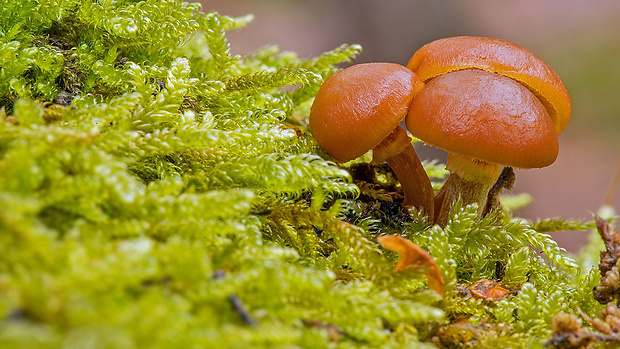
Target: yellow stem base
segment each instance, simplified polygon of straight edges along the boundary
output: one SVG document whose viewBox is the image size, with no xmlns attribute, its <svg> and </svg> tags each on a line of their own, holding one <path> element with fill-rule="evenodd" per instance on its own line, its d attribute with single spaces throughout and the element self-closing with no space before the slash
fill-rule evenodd
<svg viewBox="0 0 620 349">
<path fill-rule="evenodd" d="M 446 226 L 450 217 L 450 210 L 455 203 L 460 199 L 463 205 L 469 205 L 475 203 L 478 205 L 477 217 L 480 218 L 484 209 L 488 195 L 489 190 L 501 172 L 501 166 L 483 161 L 469 158 L 461 155 L 449 154 L 447 168 L 451 173 L 448 179 L 444 185 L 444 195 L 439 212 L 435 217 L 435 223 L 442 227 Z"/>
</svg>

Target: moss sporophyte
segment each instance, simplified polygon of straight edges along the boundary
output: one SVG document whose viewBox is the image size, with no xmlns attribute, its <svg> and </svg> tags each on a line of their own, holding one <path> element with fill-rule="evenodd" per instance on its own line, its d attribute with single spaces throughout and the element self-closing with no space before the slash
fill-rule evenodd
<svg viewBox="0 0 620 349">
<path fill-rule="evenodd" d="M 249 24 L 252 16 L 234 18 L 203 10 L 199 4 L 180 1 L 0 0 L 0 289 L 0 348 L 131 347 L 157 348 L 390 347 L 450 347 L 525 348 L 614 340 L 616 307 L 596 301 L 591 291 L 597 286 L 600 300 L 615 299 L 615 238 L 608 238 L 604 283 L 597 265 L 602 244 L 597 236 L 572 259 L 546 234 L 551 231 L 592 229 L 594 224 L 550 218 L 533 222 L 513 217 L 507 200 L 500 209 L 479 210 L 500 165 L 528 167 L 507 151 L 498 159 L 451 149 L 450 176 L 444 190 L 436 179 L 447 174 L 437 162 L 421 163 L 401 122 L 405 120 L 410 133 L 428 143 L 443 146 L 418 132 L 430 130 L 437 110 L 449 117 L 451 111 L 497 124 L 514 117 L 513 104 L 526 105 L 525 119 L 535 122 L 539 136 L 552 141 L 538 166 L 549 164 L 570 114 L 570 100 L 552 70 L 525 49 L 500 40 L 481 38 L 448 38 L 422 47 L 407 66 L 388 63 L 359 64 L 339 71 L 335 65 L 353 59 L 362 49 L 347 44 L 308 60 L 270 45 L 248 55 L 232 55 L 226 33 Z M 464 103 L 450 103 L 463 91 L 453 86 L 468 84 L 469 97 L 504 118 L 500 122 Z M 507 104 L 484 98 L 493 86 L 512 91 Z M 514 140 L 516 136 L 473 135 L 482 144 L 498 138 Z M 466 130 L 446 119 L 438 131 Z M 492 197 L 510 181 L 506 174 L 491 191 Z M 582 328 L 575 316 L 582 316 L 593 329 Z M 615 236 L 610 225 L 602 235 Z M 453 95 L 437 93 L 439 85 Z M 522 131 L 519 123 L 506 129 Z M 364 153 L 373 149 L 372 162 Z M 343 128 L 362 130 L 357 135 Z M 476 92 L 484 84 L 486 94 Z"/>
</svg>

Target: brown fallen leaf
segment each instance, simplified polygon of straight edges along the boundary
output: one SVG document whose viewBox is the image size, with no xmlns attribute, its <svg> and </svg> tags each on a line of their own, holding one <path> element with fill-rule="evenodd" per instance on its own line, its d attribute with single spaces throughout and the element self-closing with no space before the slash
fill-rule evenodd
<svg viewBox="0 0 620 349">
<path fill-rule="evenodd" d="M 430 289 L 442 296 L 445 296 L 445 283 L 437 265 L 428 252 L 423 249 L 419 246 L 400 236 L 388 235 L 377 237 L 378 241 L 384 248 L 399 253 L 399 260 L 394 270 L 395 273 L 400 270 L 411 266 L 417 268 L 426 268 L 424 275 L 426 276 Z"/>
<path fill-rule="evenodd" d="M 504 299 L 508 295 L 510 291 L 502 287 L 500 283 L 486 279 L 482 279 L 475 282 L 475 283 L 468 287 L 468 290 L 472 292 L 475 295 L 486 300 L 493 302 L 498 302 Z"/>
</svg>

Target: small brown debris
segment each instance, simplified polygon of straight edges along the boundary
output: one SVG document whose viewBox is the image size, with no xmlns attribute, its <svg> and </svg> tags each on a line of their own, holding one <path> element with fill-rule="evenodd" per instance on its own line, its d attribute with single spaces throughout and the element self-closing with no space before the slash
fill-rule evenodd
<svg viewBox="0 0 620 349">
<path fill-rule="evenodd" d="M 412 222 L 412 216 L 400 206 L 404 199 L 403 193 L 401 188 L 397 186 L 398 181 L 390 167 L 385 163 L 375 165 L 367 163 L 355 163 L 346 169 L 351 173 L 354 183 L 360 190 L 360 194 L 357 200 L 364 212 L 359 217 L 373 216 L 380 219 L 387 224 L 399 224 L 403 222 Z"/>
<path fill-rule="evenodd" d="M 465 323 L 455 323 L 439 328 L 431 340 L 435 344 L 441 348 L 475 348 L 480 347 L 480 335 L 482 331 L 467 322 Z"/>
<path fill-rule="evenodd" d="M 304 137 L 302 130 L 298 127 L 289 123 L 286 123 L 284 122 L 279 126 L 281 130 L 282 129 L 286 130 L 289 129 L 294 131 L 297 137 L 303 139 Z"/>
<path fill-rule="evenodd" d="M 317 320 L 303 319 L 302 322 L 304 325 L 308 327 L 321 328 L 327 331 L 328 337 L 331 340 L 329 341 L 334 343 L 339 342 L 340 336 L 342 332 L 336 325 L 329 323 L 325 323 L 321 321 Z"/>
<path fill-rule="evenodd" d="M 355 181 L 361 181 L 369 183 L 377 183 L 376 174 L 374 168 L 381 165 L 372 165 L 369 163 L 354 163 L 348 169 L 352 176 Z"/>
<path fill-rule="evenodd" d="M 360 189 L 360 197 L 365 198 L 364 202 L 372 201 L 399 202 L 405 199 L 402 194 L 395 185 L 396 181 L 393 173 L 389 167 L 384 164 L 373 165 L 368 163 L 358 163 L 351 165 L 348 169 L 352 176 L 354 182 Z M 388 182 L 382 182 L 377 179 L 378 174 L 388 179 Z"/>
<path fill-rule="evenodd" d="M 51 124 L 62 120 L 62 113 L 67 109 L 64 105 L 49 103 L 43 103 L 43 119 L 46 124 Z"/>
<path fill-rule="evenodd" d="M 394 202 L 392 195 L 393 193 L 388 192 L 383 186 L 376 184 L 369 183 L 360 181 L 356 181 L 355 183 L 360 189 L 360 195 L 364 195 L 372 199 L 377 201 Z"/>
<path fill-rule="evenodd" d="M 606 304 L 618 299 L 620 287 L 620 276 L 618 268 L 619 267 L 618 262 L 611 270 L 607 271 L 603 277 L 600 282 L 593 291 L 594 298 L 601 304 Z"/>
<path fill-rule="evenodd" d="M 573 314 L 559 313 L 552 319 L 553 336 L 545 345 L 555 348 L 562 349 L 593 348 L 594 343 L 604 343 L 609 346 L 617 347 L 620 343 L 620 309 L 612 303 L 608 303 L 606 308 L 600 312 L 601 318 L 591 318 L 586 314 L 580 311 L 580 315 L 598 332 L 593 332 L 581 326 L 582 321 Z"/>
<path fill-rule="evenodd" d="M 588 330 L 581 327 L 581 320 L 573 314 L 559 313 L 552 318 L 552 327 L 553 331 L 552 338 L 546 342 L 545 346 L 560 349 L 568 349 L 589 348 L 596 340 L 596 334 L 591 332 Z"/>
<path fill-rule="evenodd" d="M 600 253 L 601 259 L 599 264 L 599 268 L 602 278 L 600 284 L 593 290 L 594 297 L 599 303 L 604 304 L 614 301 L 617 301 L 620 295 L 620 278 L 618 262 L 620 258 L 620 233 L 616 232 L 605 220 L 595 215 L 594 219 L 598 231 L 605 244 L 606 250 Z"/>
<path fill-rule="evenodd" d="M 426 268 L 425 275 L 428 281 L 429 288 L 444 297 L 445 293 L 445 283 L 437 265 L 428 252 L 423 249 L 419 246 L 400 236 L 388 235 L 377 237 L 380 244 L 385 248 L 399 254 L 399 260 L 394 270 L 395 272 L 411 266 L 417 268 Z"/>
<path fill-rule="evenodd" d="M 615 265 L 620 256 L 620 233 L 614 231 L 610 224 L 603 219 L 597 216 L 594 216 L 595 223 L 598 231 L 605 244 L 606 250 L 607 251 L 601 252 L 601 262 L 599 266 L 602 276 Z"/>
<path fill-rule="evenodd" d="M 611 333 L 620 334 L 620 310 L 615 304 L 608 303 L 605 309 L 601 311 L 601 315 L 605 321 L 608 326 Z"/>
<path fill-rule="evenodd" d="M 502 287 L 500 283 L 486 279 L 482 279 L 475 282 L 475 283 L 468 287 L 468 290 L 472 292 L 475 295 L 486 300 L 493 302 L 498 302 L 504 299 L 510 292 L 510 291 L 503 287 Z"/>
<path fill-rule="evenodd" d="M 606 322 L 601 319 L 597 318 L 591 319 L 588 315 L 581 311 L 581 309 L 578 309 L 581 316 L 596 330 L 605 334 L 610 334 L 611 332 L 611 327 Z"/>
</svg>

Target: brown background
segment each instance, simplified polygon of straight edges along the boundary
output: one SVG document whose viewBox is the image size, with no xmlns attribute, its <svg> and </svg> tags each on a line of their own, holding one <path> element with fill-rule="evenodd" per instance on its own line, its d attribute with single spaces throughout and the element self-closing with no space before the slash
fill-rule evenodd
<svg viewBox="0 0 620 349">
<path fill-rule="evenodd" d="M 526 192 L 534 195 L 534 203 L 515 214 L 533 220 L 539 217 L 563 217 L 589 220 L 604 202 L 605 194 L 620 159 L 620 1 L 614 0 L 426 0 L 203 0 L 203 10 L 234 16 L 254 14 L 256 18 L 248 27 L 228 34 L 233 54 L 249 53 L 263 46 L 276 44 L 284 51 L 294 51 L 304 58 L 310 58 L 345 43 L 362 44 L 364 51 L 354 63 L 382 61 L 406 64 L 413 52 L 426 43 L 442 37 L 465 35 L 489 36 L 509 40 L 528 48 L 552 66 L 565 81 L 573 100 L 573 114 L 571 122 L 560 138 L 560 154 L 555 164 L 543 169 L 517 171 L 515 193 Z M 574 251 L 585 241 L 585 233 L 554 233 L 560 245 Z M 422 158 L 445 158 L 445 154 L 426 147 L 420 149 Z M 612 206 L 620 212 L 620 195 L 616 195 Z"/>
</svg>

